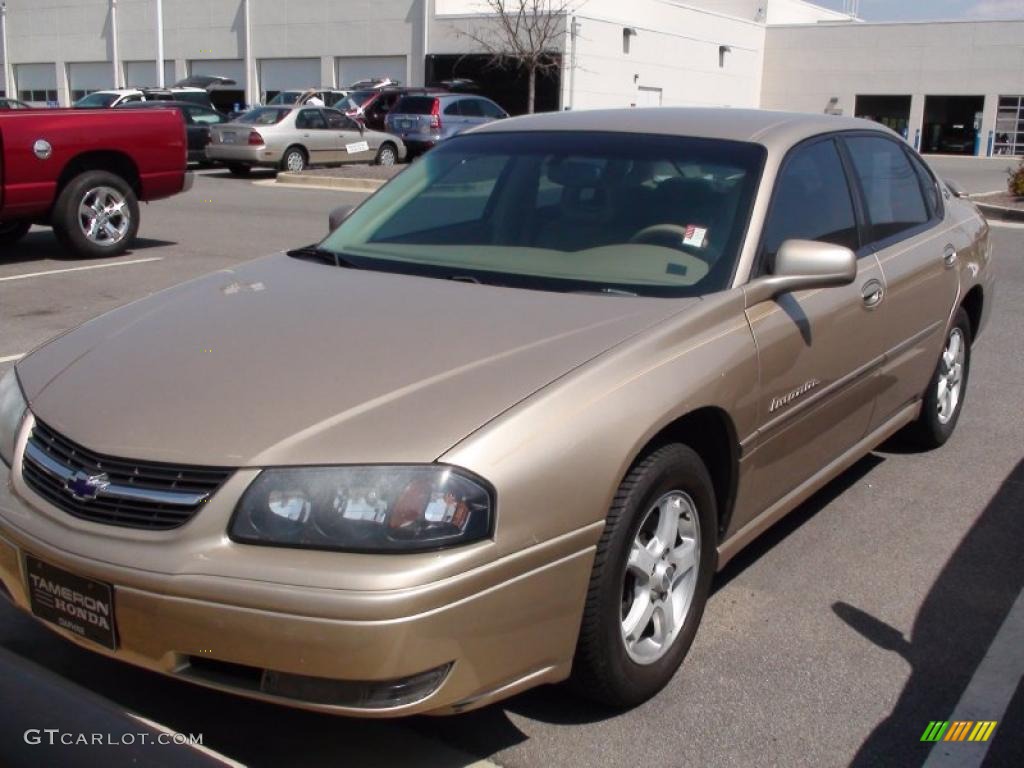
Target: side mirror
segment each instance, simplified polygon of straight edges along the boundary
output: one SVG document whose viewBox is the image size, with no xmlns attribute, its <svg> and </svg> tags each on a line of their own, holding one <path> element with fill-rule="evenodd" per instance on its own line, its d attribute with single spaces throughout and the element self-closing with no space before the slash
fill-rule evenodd
<svg viewBox="0 0 1024 768">
<path fill-rule="evenodd" d="M 968 198 L 969 194 L 958 182 L 948 179 L 943 179 L 944 182 L 954 196 L 958 198 Z"/>
<path fill-rule="evenodd" d="M 334 232 L 352 213 L 357 206 L 351 205 L 343 205 L 332 210 L 329 215 L 329 233 Z"/>
<path fill-rule="evenodd" d="M 782 294 L 801 290 L 848 285 L 855 280 L 857 273 L 857 258 L 853 251 L 843 246 L 813 241 L 799 240 L 786 240 L 776 255 L 773 273 L 754 280 L 745 287 L 746 303 L 748 308 L 765 301 L 771 300 Z"/>
</svg>

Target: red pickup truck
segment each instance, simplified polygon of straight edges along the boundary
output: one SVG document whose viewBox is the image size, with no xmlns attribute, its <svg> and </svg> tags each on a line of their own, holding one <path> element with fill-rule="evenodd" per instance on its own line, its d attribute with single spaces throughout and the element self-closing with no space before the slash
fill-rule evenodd
<svg viewBox="0 0 1024 768">
<path fill-rule="evenodd" d="M 190 188 L 193 178 L 187 171 L 187 143 L 184 125 L 177 110 L 47 110 L 11 110 L 0 115 L 0 247 L 8 247 L 26 234 L 32 224 L 50 225 L 64 247 L 81 255 L 95 257 L 118 255 L 131 246 L 139 227 L 139 202 L 169 197 Z"/>
</svg>

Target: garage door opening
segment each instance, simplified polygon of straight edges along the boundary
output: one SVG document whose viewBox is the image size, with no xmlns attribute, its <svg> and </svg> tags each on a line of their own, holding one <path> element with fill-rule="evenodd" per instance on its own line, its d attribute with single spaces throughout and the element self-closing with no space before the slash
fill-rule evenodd
<svg viewBox="0 0 1024 768">
<path fill-rule="evenodd" d="M 528 104 L 528 75 L 519 67 L 496 67 L 491 56 L 477 54 L 461 55 L 431 55 L 426 58 L 427 83 L 436 86 L 452 80 L 468 80 L 462 87 L 492 99 L 512 115 L 525 114 Z M 557 111 L 560 107 L 561 75 L 560 56 L 554 53 L 549 56 L 556 66 L 537 74 L 535 101 L 535 112 Z"/>
<path fill-rule="evenodd" d="M 857 95 L 855 102 L 855 116 L 880 123 L 907 138 L 909 130 L 909 123 L 912 97 L 908 95 Z"/>
<path fill-rule="evenodd" d="M 925 109 L 921 147 L 922 151 L 928 153 L 966 155 L 973 155 L 978 153 L 977 141 L 979 134 L 984 106 L 984 96 L 926 96 L 925 101 Z"/>
<path fill-rule="evenodd" d="M 244 61 L 232 59 L 222 60 L 214 60 L 194 60 L 189 62 L 189 74 L 193 76 L 205 75 L 225 77 L 235 80 L 235 85 L 219 85 L 208 88 L 211 100 L 215 107 L 223 112 L 231 112 L 242 108 L 245 104 L 245 85 L 246 81 Z"/>
</svg>

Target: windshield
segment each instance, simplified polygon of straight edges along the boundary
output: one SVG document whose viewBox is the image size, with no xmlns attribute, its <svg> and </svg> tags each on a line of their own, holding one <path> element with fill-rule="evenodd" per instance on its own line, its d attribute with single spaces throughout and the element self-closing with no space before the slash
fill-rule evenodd
<svg viewBox="0 0 1024 768">
<path fill-rule="evenodd" d="M 282 91 L 272 98 L 268 103 L 268 105 L 290 105 L 296 103 L 303 92 L 301 91 Z"/>
<path fill-rule="evenodd" d="M 237 118 L 235 122 L 244 124 L 259 125 L 273 125 L 278 123 L 288 115 L 292 108 L 277 108 L 265 107 L 255 109 L 248 112 Z"/>
<path fill-rule="evenodd" d="M 95 92 L 87 95 L 75 102 L 74 106 L 80 108 L 84 107 L 89 108 L 105 108 L 111 106 L 116 100 L 120 98 L 120 94 L 114 93 Z"/>
<path fill-rule="evenodd" d="M 467 135 L 450 140 L 424 156 L 363 204 L 321 246 L 359 267 L 551 290 L 594 290 L 652 296 L 695 296 L 721 290 L 729 286 L 744 237 L 765 156 L 764 147 L 748 143 L 643 134 L 516 132 Z"/>
</svg>

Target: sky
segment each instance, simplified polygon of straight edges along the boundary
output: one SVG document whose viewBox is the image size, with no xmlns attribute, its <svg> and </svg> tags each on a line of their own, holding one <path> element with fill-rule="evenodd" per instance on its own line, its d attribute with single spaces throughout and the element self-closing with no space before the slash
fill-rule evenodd
<svg viewBox="0 0 1024 768">
<path fill-rule="evenodd" d="M 860 16 L 867 21 L 933 20 L 942 19 L 1017 19 L 1024 18 L 1024 0 L 860 0 Z M 843 9 L 843 0 L 811 0 L 817 4 L 830 8 Z"/>
</svg>

